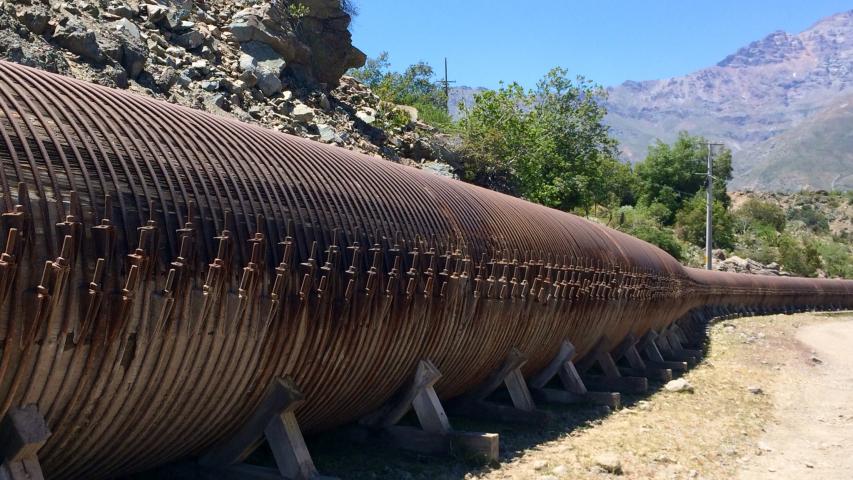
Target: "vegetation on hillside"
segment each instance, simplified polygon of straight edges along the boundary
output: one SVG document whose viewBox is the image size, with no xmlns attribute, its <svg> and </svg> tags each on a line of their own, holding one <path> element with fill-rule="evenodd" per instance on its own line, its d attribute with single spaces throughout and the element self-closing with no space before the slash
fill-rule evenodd
<svg viewBox="0 0 853 480">
<path fill-rule="evenodd" d="M 646 158 L 633 167 L 618 160 L 618 144 L 604 123 L 606 90 L 582 77 L 570 78 L 567 71 L 557 67 L 546 74 L 532 91 L 516 83 L 502 84 L 500 88 L 476 94 L 472 106 L 459 105 L 462 116 L 456 123 L 448 115 L 443 86 L 435 80 L 433 69 L 422 61 L 398 73 L 391 70 L 387 53 L 382 54 L 351 74 L 371 87 L 385 102 L 414 106 L 419 109 L 421 119 L 458 137 L 458 175 L 466 181 L 558 209 L 580 213 L 660 247 L 683 262 L 695 266 L 704 265 L 707 145 L 706 139 L 682 131 L 671 145 L 659 141 L 649 148 Z M 815 199 L 804 193 L 795 205 L 783 205 L 766 199 L 752 198 L 734 206 L 726 187 L 732 178 L 732 154 L 726 147 L 714 152 L 713 230 L 715 248 L 766 264 L 777 262 L 783 270 L 803 276 L 829 275 L 853 278 L 853 238 L 849 231 L 832 230 L 825 206 L 818 208 Z M 830 204 L 853 205 L 853 193 L 829 193 Z"/>
<path fill-rule="evenodd" d="M 417 108 L 420 120 L 441 129 L 451 128 L 453 122 L 446 109 L 447 99 L 444 88 L 437 82 L 433 68 L 425 62 L 419 62 L 408 67 L 402 72 L 392 71 L 390 63 L 390 55 L 386 52 L 382 52 L 377 57 L 368 59 L 363 67 L 351 70 L 349 74 L 367 86 L 384 101 L 390 104 L 411 106 Z"/>
</svg>

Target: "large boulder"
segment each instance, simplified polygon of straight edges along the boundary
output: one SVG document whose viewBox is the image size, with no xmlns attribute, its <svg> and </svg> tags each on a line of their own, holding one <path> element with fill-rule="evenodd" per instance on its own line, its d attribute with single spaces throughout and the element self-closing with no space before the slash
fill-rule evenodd
<svg viewBox="0 0 853 480">
<path fill-rule="evenodd" d="M 78 55 L 85 60 L 96 63 L 103 62 L 105 58 L 97 39 L 95 32 L 85 26 L 82 22 L 77 19 L 69 17 L 65 17 L 60 22 L 53 34 L 53 39 L 58 45 L 72 53 Z"/>
<path fill-rule="evenodd" d="M 280 76 L 286 66 L 286 62 L 279 53 L 267 44 L 255 41 L 251 41 L 241 44 L 242 53 L 239 60 L 240 69 L 246 74 L 250 74 L 255 80 L 255 84 L 262 92 L 265 96 L 270 96 L 274 95 L 282 90 L 282 84 L 280 80 Z"/>
<path fill-rule="evenodd" d="M 117 53 L 112 58 L 120 64 L 127 71 L 129 78 L 137 78 L 144 68 L 148 57 L 148 50 L 147 43 L 142 37 L 138 27 L 130 20 L 123 18 L 109 25 L 109 30 L 112 34 L 112 38 L 101 41 L 102 49 L 106 51 L 103 45 L 111 39 Z"/>
<path fill-rule="evenodd" d="M 249 8 L 236 13 L 232 19 L 229 29 L 236 40 L 241 43 L 254 41 L 263 43 L 268 45 L 280 54 L 287 62 L 302 63 L 307 62 L 310 58 L 311 52 L 296 36 L 289 22 L 284 21 L 273 4 L 266 4 Z"/>
<path fill-rule="evenodd" d="M 303 0 L 302 2 L 309 10 L 308 16 L 302 20 L 298 36 L 311 50 L 311 73 L 318 82 L 326 84 L 331 87 L 336 87 L 339 83 L 341 77 L 348 69 L 362 67 L 366 60 L 366 55 L 358 49 L 352 45 L 352 38 L 348 29 L 352 18 L 342 10 L 340 0 Z"/>
<path fill-rule="evenodd" d="M 256 42 L 267 44 L 282 56 L 292 74 L 301 81 L 308 84 L 324 84 L 332 88 L 338 86 L 341 76 L 350 68 L 363 66 L 366 56 L 352 45 L 349 30 L 350 16 L 341 9 L 339 0 L 308 0 L 301 3 L 308 8 L 308 15 L 302 18 L 290 18 L 283 2 L 275 1 L 258 5 L 239 11 L 233 16 L 229 29 L 234 39 L 241 43 Z"/>
</svg>

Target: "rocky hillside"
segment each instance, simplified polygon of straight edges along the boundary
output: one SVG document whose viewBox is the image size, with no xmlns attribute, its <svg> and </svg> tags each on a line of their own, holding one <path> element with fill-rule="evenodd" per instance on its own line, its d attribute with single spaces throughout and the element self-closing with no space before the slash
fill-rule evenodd
<svg viewBox="0 0 853 480">
<path fill-rule="evenodd" d="M 0 58 L 113 87 L 121 88 L 249 122 L 254 122 L 277 130 L 406 163 L 448 157 L 448 153 L 430 127 L 417 121 L 417 111 L 384 104 L 370 90 L 344 74 L 349 68 L 362 66 L 366 56 L 352 45 L 348 29 L 351 18 L 342 0 L 95 0 L 0 0 Z"/>
<path fill-rule="evenodd" d="M 777 31 L 740 49 L 717 64 L 682 77 L 640 82 L 630 81 L 609 90 L 608 119 L 621 143 L 624 154 L 630 160 L 642 160 L 649 144 L 656 138 L 671 142 L 680 129 L 725 142 L 734 151 L 735 187 L 794 190 L 806 187 L 853 189 L 853 161 L 848 150 L 851 128 L 850 117 L 837 109 L 846 109 L 853 92 L 853 10 L 825 18 L 798 35 Z M 836 126 L 838 135 L 820 134 L 825 126 Z"/>
</svg>

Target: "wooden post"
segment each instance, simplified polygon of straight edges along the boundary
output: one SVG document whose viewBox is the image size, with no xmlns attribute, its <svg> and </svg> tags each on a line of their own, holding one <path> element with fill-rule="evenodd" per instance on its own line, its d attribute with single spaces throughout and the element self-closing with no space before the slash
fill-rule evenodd
<svg viewBox="0 0 853 480">
<path fill-rule="evenodd" d="M 544 424 L 550 417 L 546 412 L 536 409 L 535 403 L 520 368 L 527 362 L 526 358 L 518 349 L 512 348 L 501 368 L 494 372 L 478 387 L 468 394 L 450 404 L 453 413 L 472 417 L 490 419 L 507 422 Z M 502 385 L 507 388 L 513 407 L 508 407 L 485 400 Z"/>
<path fill-rule="evenodd" d="M 630 376 L 622 376 L 616 363 L 608 350 L 604 347 L 607 342 L 606 337 L 602 337 L 599 341 L 596 346 L 583 361 L 583 372 L 588 370 L 597 363 L 603 372 L 603 376 L 584 375 L 584 382 L 588 387 L 592 388 L 616 391 L 623 393 L 645 393 L 648 389 L 648 381 L 646 377 Z"/>
<path fill-rule="evenodd" d="M 239 472 L 247 478 L 264 478 L 274 473 L 268 469 L 252 468 L 244 468 L 240 465 L 266 438 L 275 459 L 279 476 L 288 479 L 307 479 L 318 478 L 318 473 L 306 445 L 294 413 L 295 409 L 304 402 L 304 397 L 291 378 L 280 378 L 272 382 L 261 404 L 254 413 L 231 437 L 214 447 L 199 459 L 199 464 L 208 469 L 233 470 L 232 474 Z"/>
<path fill-rule="evenodd" d="M 688 370 L 688 363 L 681 361 L 666 361 L 658 348 L 657 339 L 658 335 L 653 330 L 649 330 L 639 342 L 640 351 L 646 355 L 646 365 L 658 368 L 665 368 L 680 372 Z"/>
<path fill-rule="evenodd" d="M 630 367 L 620 367 L 620 374 L 631 376 L 643 376 L 660 380 L 666 382 L 672 380 L 672 373 L 671 369 L 665 368 L 658 368 L 647 365 L 640 355 L 636 347 L 639 341 L 634 334 L 629 334 L 617 348 L 612 353 L 613 358 L 617 361 L 624 358 Z"/>
<path fill-rule="evenodd" d="M 584 403 L 607 406 L 613 409 L 620 408 L 620 394 L 616 392 L 594 392 L 588 390 L 571 359 L 576 349 L 568 340 L 563 342 L 557 354 L 545 368 L 531 379 L 529 384 L 535 397 L 546 402 L 573 404 Z M 546 385 L 557 375 L 562 385 L 563 389 L 546 388 Z"/>
<path fill-rule="evenodd" d="M 482 456 L 489 460 L 497 460 L 499 456 L 499 438 L 498 434 L 453 431 L 444 409 L 433 387 L 441 376 L 437 368 L 428 360 L 420 360 L 412 381 L 391 401 L 372 414 L 363 418 L 360 423 L 365 426 L 379 430 L 384 433 L 391 445 L 407 450 L 429 454 L 450 454 L 460 449 Z M 421 427 L 421 429 L 396 425 L 405 415 L 413 407 Z"/>
<path fill-rule="evenodd" d="M 47 440 L 51 434 L 43 418 L 37 409 L 36 405 L 29 405 L 22 408 L 15 408 L 10 410 L 0 423 L 0 459 L 2 463 L 0 467 L 0 480 L 44 480 L 44 476 L 37 456 L 38 452 Z"/>
</svg>

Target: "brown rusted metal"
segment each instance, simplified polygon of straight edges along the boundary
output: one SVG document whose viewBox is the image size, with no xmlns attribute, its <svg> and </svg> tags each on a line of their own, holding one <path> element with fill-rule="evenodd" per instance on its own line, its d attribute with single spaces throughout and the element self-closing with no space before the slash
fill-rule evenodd
<svg viewBox="0 0 853 480">
<path fill-rule="evenodd" d="M 358 419 L 379 407 L 403 385 L 419 360 L 430 359 L 443 374 L 435 389 L 446 400 L 481 384 L 514 347 L 528 359 L 522 371 L 529 376 L 545 367 L 568 338 L 581 358 L 602 339 L 613 349 L 630 333 L 638 338 L 688 316 L 707 317 L 734 310 L 763 313 L 794 309 L 851 307 L 853 282 L 745 276 L 686 269 L 653 245 L 574 216 L 406 167 L 150 99 L 0 61 L 0 206 L 2 210 L 0 267 L 0 417 L 12 407 L 36 404 L 54 433 L 38 455 L 49 478 L 103 478 L 140 470 L 201 452 L 237 429 L 257 406 L 273 378 L 291 376 L 307 397 L 296 413 L 302 428 L 315 432 Z"/>
</svg>

